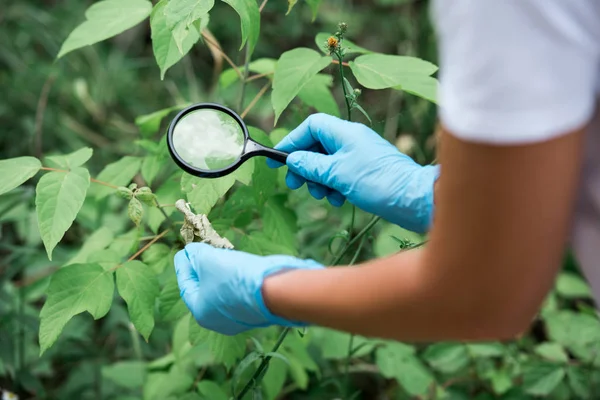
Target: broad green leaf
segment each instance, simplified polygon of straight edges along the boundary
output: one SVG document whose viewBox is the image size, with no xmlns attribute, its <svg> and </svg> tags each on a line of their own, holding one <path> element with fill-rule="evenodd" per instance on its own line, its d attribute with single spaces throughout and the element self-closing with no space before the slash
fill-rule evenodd
<svg viewBox="0 0 600 400">
<path fill-rule="evenodd" d="M 236 170 L 231 174 L 237 181 L 242 183 L 245 185 L 250 185 L 252 180 L 252 176 L 254 171 L 255 159 L 248 159 Z"/>
<path fill-rule="evenodd" d="M 128 186 L 131 181 L 138 172 L 141 166 L 142 159 L 138 157 L 126 156 L 117 161 L 109 164 L 97 175 L 97 180 L 111 184 L 115 186 Z M 110 187 L 99 185 L 94 185 L 93 194 L 100 199 L 114 192 L 116 190 Z"/>
<path fill-rule="evenodd" d="M 50 261 L 52 258 L 52 251 L 72 224 L 83 204 L 87 190 L 90 184 L 90 178 L 88 170 L 82 167 L 77 167 L 66 173 L 58 172 L 51 172 L 44 175 L 39 181 L 36 188 L 36 208 L 40 233 Z"/>
<path fill-rule="evenodd" d="M 172 31 L 177 25 L 182 24 L 187 27 L 191 25 L 196 21 L 208 13 L 214 7 L 214 0 L 169 0 L 163 11 L 166 19 L 166 25 Z"/>
<path fill-rule="evenodd" d="M 208 214 L 212 208 L 217 202 L 235 183 L 235 178 L 230 175 L 215 179 L 201 178 L 197 178 L 184 172 L 181 182 L 182 189 L 187 195 L 188 201 L 193 208 L 193 212 L 197 214 Z"/>
<path fill-rule="evenodd" d="M 317 111 L 335 116 L 340 118 L 340 110 L 330 88 L 333 83 L 332 77 L 328 75 L 318 74 L 308 81 L 306 84 L 298 94 L 299 99 L 309 106 L 315 108 Z"/>
<path fill-rule="evenodd" d="M 39 160 L 34 157 L 18 157 L 16 158 L 0 160 L 0 176 L 3 176 L 0 180 L 0 195 L 1 195 L 14 189 L 22 184 L 36 174 L 42 166 Z"/>
<path fill-rule="evenodd" d="M 85 241 L 83 245 L 75 256 L 68 261 L 65 265 L 81 263 L 88 261 L 88 257 L 92 254 L 105 249 L 114 240 L 114 233 L 108 228 L 103 226 L 89 236 Z"/>
<path fill-rule="evenodd" d="M 240 17 L 241 25 L 242 39 L 240 49 L 241 50 L 247 41 L 250 56 L 253 52 L 259 37 L 260 29 L 260 13 L 257 1 L 255 0 L 222 0 L 228 4 L 237 12 Z"/>
<path fill-rule="evenodd" d="M 505 352 L 505 348 L 501 343 L 495 342 L 491 342 L 487 343 L 474 343 L 466 345 L 469 353 L 473 357 L 479 357 L 483 358 L 492 357 L 497 357 L 502 356 Z"/>
<path fill-rule="evenodd" d="M 581 398 L 586 399 L 590 398 L 591 382 L 590 371 L 578 366 L 569 366 L 567 370 L 567 379 L 569 386 L 577 396 Z"/>
<path fill-rule="evenodd" d="M 114 290 L 114 284 L 112 273 L 105 271 L 99 264 L 75 264 L 60 269 L 53 274 L 47 292 L 47 299 L 40 313 L 40 328 L 39 332 L 40 354 L 44 353 L 56 340 L 67 322 L 74 316 L 85 311 L 89 312 L 96 320 L 107 314 L 111 306 Z"/>
<path fill-rule="evenodd" d="M 252 187 L 257 206 L 261 208 L 270 197 L 275 193 L 277 178 L 277 170 L 268 167 L 264 159 L 255 159 L 254 165 L 254 169 L 252 177 Z"/>
<path fill-rule="evenodd" d="M 535 353 L 544 358 L 550 361 L 553 361 L 565 363 L 568 362 L 568 356 L 563 348 L 560 344 L 551 342 L 548 342 L 537 345 L 534 349 Z"/>
<path fill-rule="evenodd" d="M 194 26 L 189 26 L 187 34 L 178 47 L 171 31 L 167 25 L 167 19 L 164 12 L 167 4 L 167 0 L 161 0 L 154 8 L 150 20 L 151 29 L 152 47 L 156 61 L 160 69 L 161 79 L 164 79 L 166 71 L 184 57 L 191 49 L 196 42 L 200 39 L 200 35 Z M 169 113 L 171 109 L 158 111 L 155 115 L 151 114 L 146 116 L 152 120 L 148 126 L 148 132 L 156 126 L 157 131 L 161 119 Z M 159 118 L 157 123 L 155 118 Z M 164 115 L 158 114 L 164 112 Z"/>
<path fill-rule="evenodd" d="M 466 367 L 469 363 L 469 355 L 465 346 L 466 345 L 455 343 L 438 343 L 429 346 L 423 355 L 424 360 L 430 364 L 435 369 L 446 374 L 454 373 Z"/>
<path fill-rule="evenodd" d="M 400 85 L 394 87 L 394 89 L 404 91 L 408 93 L 412 94 L 425 99 L 433 103 L 438 103 L 438 92 L 439 84 L 438 80 L 432 77 L 428 76 L 422 76 L 420 77 L 416 77 L 406 81 Z"/>
<path fill-rule="evenodd" d="M 152 10 L 152 3 L 147 0 L 103 0 L 93 4 L 87 9 L 85 14 L 86 20 L 72 31 L 63 44 L 57 57 L 58 58 L 76 49 L 84 47 L 107 39 L 123 32 L 133 27 L 141 22 L 149 16 Z"/>
<path fill-rule="evenodd" d="M 178 199 L 182 197 L 180 183 L 181 177 L 181 173 L 177 172 L 174 176 L 166 180 L 155 193 L 159 204 L 164 205 L 173 205 Z M 165 216 L 157 207 L 152 207 L 147 210 L 147 223 L 152 232 L 157 233 L 161 223 L 165 220 Z M 167 207 L 163 207 L 163 211 L 170 216 L 175 210 L 175 206 L 171 206 Z"/>
<path fill-rule="evenodd" d="M 182 317 L 188 313 L 188 309 L 187 308 L 181 299 L 180 294 L 180 289 L 174 275 L 173 278 L 168 281 L 162 289 L 159 296 L 159 303 L 158 308 L 161 319 L 165 321 L 174 321 Z"/>
<path fill-rule="evenodd" d="M 558 294 L 566 298 L 591 298 L 591 291 L 588 285 L 584 279 L 577 275 L 573 273 L 567 272 L 562 272 L 559 276 L 556 283 L 556 289 Z"/>
<path fill-rule="evenodd" d="M 510 373 L 505 369 L 500 369 L 498 370 L 494 370 L 489 374 L 488 379 L 489 379 L 493 389 L 496 394 L 501 395 L 508 391 L 513 385 L 512 379 Z"/>
<path fill-rule="evenodd" d="M 288 365 L 280 359 L 272 359 L 262 381 L 262 386 L 265 393 L 265 398 L 268 400 L 273 400 L 277 398 L 284 386 L 288 369 Z"/>
<path fill-rule="evenodd" d="M 565 368 L 557 364 L 537 363 L 528 366 L 523 375 L 523 385 L 527 393 L 536 396 L 545 396 L 551 393 L 563 379 L 565 375 Z"/>
<path fill-rule="evenodd" d="M 417 396 L 426 393 L 430 386 L 435 382 L 433 376 L 417 357 L 409 352 L 405 345 L 397 346 L 392 343 L 376 351 L 376 363 L 384 377 L 396 379 L 401 386 L 412 396 Z"/>
<path fill-rule="evenodd" d="M 329 360 L 342 360 L 348 358 L 349 342 L 351 335 L 347 333 L 331 329 L 318 327 L 315 327 L 310 329 L 310 339 L 312 344 L 320 349 L 324 359 Z M 353 353 L 352 357 L 361 357 L 367 355 L 372 352 L 377 341 L 368 339 L 361 336 L 355 336 L 352 342 L 353 346 Z"/>
<path fill-rule="evenodd" d="M 378 54 L 368 54 L 357 57 L 354 61 L 349 62 L 350 67 L 358 82 L 363 86 L 370 89 L 384 89 L 399 86 L 413 89 L 420 87 L 416 83 L 421 81 L 433 74 L 438 68 L 433 64 L 418 58 L 405 56 Z"/>
<path fill-rule="evenodd" d="M 285 198 L 276 196 L 270 198 L 267 202 L 263 214 L 263 231 L 265 235 L 278 242 L 284 246 L 293 249 L 297 247 L 296 230 L 297 232 L 296 216 L 293 210 L 287 208 L 284 204 Z"/>
<path fill-rule="evenodd" d="M 347 48 L 346 53 L 347 55 L 354 54 L 368 54 L 373 52 L 369 50 L 357 45 L 348 39 L 344 39 L 342 42 L 342 46 Z M 323 53 L 328 54 L 328 51 L 325 46 L 327 42 L 328 38 L 332 36 L 330 33 L 320 32 L 315 36 L 315 42 L 317 46 Z"/>
<path fill-rule="evenodd" d="M 252 351 L 245 356 L 238 364 L 234 370 L 232 377 L 232 383 L 231 383 L 234 393 L 237 393 L 239 381 L 243 373 L 255 363 L 260 360 L 262 360 L 262 354 L 255 351 Z"/>
<path fill-rule="evenodd" d="M 138 247 L 139 239 L 141 237 L 139 228 L 134 228 L 127 232 L 116 237 L 109 247 L 109 250 L 115 252 L 118 256 L 122 258 L 128 256 L 132 252 L 136 251 Z"/>
<path fill-rule="evenodd" d="M 144 400 L 173 400 L 179 398 L 178 395 L 182 395 L 188 391 L 193 386 L 195 375 L 190 374 L 190 371 L 184 370 L 176 364 L 173 364 L 168 373 L 164 372 L 149 373 L 144 384 L 143 397 Z"/>
<path fill-rule="evenodd" d="M 159 131 L 161 123 L 166 116 L 175 111 L 178 111 L 190 105 L 191 104 L 183 104 L 170 107 L 147 114 L 139 116 L 135 119 L 135 123 L 139 128 L 142 135 L 146 137 L 153 135 Z M 154 33 L 155 26 L 153 24 L 155 9 L 151 18 L 151 27 L 153 30 L 153 48 L 154 46 Z M 163 8 L 165 3 L 161 0 L 162 5 Z"/>
<path fill-rule="evenodd" d="M 141 388 L 144 382 L 146 375 L 146 363 L 142 361 L 122 361 L 109 365 L 103 366 L 101 370 L 102 377 L 111 381 L 121 387 L 130 389 Z"/>
<path fill-rule="evenodd" d="M 271 255 L 284 254 L 298 256 L 297 249 L 288 247 L 274 241 L 261 232 L 253 232 L 242 237 L 237 247 L 240 250 L 259 255 Z"/>
<path fill-rule="evenodd" d="M 306 2 L 309 6 L 311 8 L 312 14 L 312 18 L 311 22 L 315 22 L 314 21 L 316 18 L 321 1 L 322 0 L 306 0 Z"/>
<path fill-rule="evenodd" d="M 203 343 L 208 345 L 216 363 L 223 363 L 227 369 L 230 369 L 239 359 L 243 357 L 246 349 L 246 340 L 247 336 L 244 334 L 239 334 L 235 336 L 228 336 L 220 334 L 216 332 L 205 329 L 199 326 L 194 319 L 190 315 L 189 328 L 190 342 L 194 345 Z"/>
<path fill-rule="evenodd" d="M 564 346 L 578 357 L 584 360 L 590 361 L 594 361 L 595 355 L 600 349 L 600 321 L 596 318 L 586 314 L 576 313 L 569 311 L 560 311 L 558 312 L 548 313 L 545 318 L 547 332 L 550 339 Z"/>
<path fill-rule="evenodd" d="M 105 249 L 91 253 L 84 261 L 88 263 L 94 263 L 98 264 L 106 271 L 113 269 L 121 263 L 122 259 L 116 251 L 109 249 Z"/>
<path fill-rule="evenodd" d="M 282 54 L 277 63 L 275 70 L 273 84 L 273 90 L 271 98 L 272 103 L 275 114 L 275 124 L 284 110 L 310 80 L 331 63 L 331 57 L 327 56 L 323 56 L 314 50 L 306 48 L 296 48 Z"/>
<path fill-rule="evenodd" d="M 143 216 L 143 207 L 141 203 L 137 198 L 133 197 L 129 200 L 128 207 L 128 212 L 129 218 L 133 221 L 135 225 L 139 227 L 140 224 Z"/>
<path fill-rule="evenodd" d="M 206 380 L 203 380 L 198 383 L 197 388 L 198 392 L 203 395 L 202 399 L 219 400 L 229 400 L 230 398 L 224 390 L 215 382 Z"/>
<path fill-rule="evenodd" d="M 127 304 L 130 318 L 132 323 L 145 339 L 147 341 L 154 327 L 154 311 L 155 301 L 159 294 L 159 287 L 157 279 L 153 271 L 146 265 L 139 261 L 129 261 L 116 270 L 116 279 L 118 291 Z"/>
<path fill-rule="evenodd" d="M 46 161 L 48 161 L 55 165 L 56 167 L 66 169 L 70 169 L 81 166 L 91 158 L 93 153 L 92 149 L 88 147 L 85 147 L 67 155 L 57 156 L 52 156 L 46 157 Z"/>
<path fill-rule="evenodd" d="M 149 155 L 143 158 L 141 169 L 141 173 L 142 177 L 148 185 L 152 185 L 152 183 L 158 174 L 161 170 L 167 163 L 169 160 L 161 155 Z"/>
</svg>

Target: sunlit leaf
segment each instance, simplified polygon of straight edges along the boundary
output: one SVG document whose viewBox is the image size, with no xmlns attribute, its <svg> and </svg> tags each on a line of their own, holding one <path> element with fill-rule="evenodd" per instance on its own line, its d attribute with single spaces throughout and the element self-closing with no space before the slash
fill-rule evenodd
<svg viewBox="0 0 600 400">
<path fill-rule="evenodd" d="M 66 173 L 58 172 L 51 172 L 44 175 L 39 181 L 36 188 L 36 208 L 40 233 L 49 258 L 52 259 L 52 251 L 72 224 L 83 204 L 90 181 L 89 171 L 82 167 L 77 167 Z"/>
<path fill-rule="evenodd" d="M 58 168 L 67 169 L 71 169 L 82 165 L 86 162 L 91 158 L 93 154 L 93 150 L 89 147 L 85 147 L 67 155 L 63 155 L 51 156 L 46 157 L 46 161 L 48 161 Z"/>
<path fill-rule="evenodd" d="M 58 58 L 76 49 L 96 43 L 105 40 L 133 27 L 141 22 L 149 16 L 152 10 L 152 3 L 147 0 L 105 0 L 94 3 L 90 6 L 85 13 L 86 21 L 81 24 L 72 31 L 63 44 L 57 57 Z"/>
<path fill-rule="evenodd" d="M 39 332 L 40 350 L 41 355 L 55 342 L 67 322 L 75 315 L 87 311 L 97 320 L 107 314 L 111 306 L 114 290 L 114 284 L 112 273 L 105 271 L 99 264 L 75 264 L 62 268 L 53 274 L 47 292 L 47 299 L 40 313 L 40 328 Z"/>
<path fill-rule="evenodd" d="M 38 159 L 33 157 L 19 157 L 15 158 L 0 160 L 0 175 L 3 179 L 0 179 L 0 195 L 1 195 L 14 189 L 22 184 L 29 179 L 39 171 L 42 165 Z"/>
<path fill-rule="evenodd" d="M 131 181 L 138 172 L 141 166 L 142 159 L 139 157 L 126 156 L 117 161 L 106 165 L 97 177 L 97 180 L 111 184 L 115 186 L 128 186 Z M 93 194 L 98 198 L 102 198 L 114 192 L 113 188 L 101 185 L 95 185 L 93 189 Z"/>
<path fill-rule="evenodd" d="M 252 54 L 258 40 L 260 31 L 260 13 L 257 1 L 255 0 L 222 0 L 228 4 L 237 12 L 240 17 L 241 24 L 242 40 L 240 50 L 247 42 L 249 50 L 249 54 Z"/>
</svg>

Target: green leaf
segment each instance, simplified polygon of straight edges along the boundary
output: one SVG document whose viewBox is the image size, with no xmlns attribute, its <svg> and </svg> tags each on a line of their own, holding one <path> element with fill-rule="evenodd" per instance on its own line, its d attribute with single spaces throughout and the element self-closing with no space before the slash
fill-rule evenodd
<svg viewBox="0 0 600 400">
<path fill-rule="evenodd" d="M 246 42 L 248 43 L 249 52 L 250 56 L 254 50 L 259 37 L 260 29 L 260 11 L 256 0 L 222 0 L 228 4 L 237 12 L 240 17 L 241 25 L 242 39 L 240 49 L 241 50 Z"/>
<path fill-rule="evenodd" d="M 214 0 L 170 0 L 166 5 L 163 12 L 166 18 L 166 24 L 169 29 L 172 30 L 178 25 L 182 24 L 187 27 L 188 27 L 208 13 L 214 7 Z"/>
<path fill-rule="evenodd" d="M 139 226 L 141 222 L 143 215 L 143 207 L 141 203 L 137 198 L 133 197 L 129 200 L 128 207 L 128 212 L 129 218 L 133 221 L 136 226 Z"/>
<path fill-rule="evenodd" d="M 237 393 L 237 387 L 239 383 L 240 378 L 245 371 L 252 366 L 252 364 L 259 360 L 262 360 L 263 354 L 259 353 L 255 351 L 252 351 L 245 356 L 238 364 L 234 371 L 232 378 L 232 384 L 233 393 Z"/>
<path fill-rule="evenodd" d="M 378 349 L 376 353 L 376 363 L 384 377 L 396 379 L 401 386 L 412 396 L 417 396 L 426 393 L 430 386 L 435 382 L 433 376 L 417 357 L 407 350 L 407 346 L 404 345 L 400 346 L 390 343 L 386 347 Z"/>
<path fill-rule="evenodd" d="M 58 172 L 51 172 L 44 175 L 39 181 L 36 188 L 36 208 L 40 233 L 50 261 L 52 258 L 52 251 L 72 224 L 83 204 L 87 190 L 90 184 L 90 178 L 88 170 L 82 167 L 77 167 L 66 173 Z"/>
<path fill-rule="evenodd" d="M 253 233 L 245 235 L 241 238 L 240 242 L 237 247 L 239 250 L 248 252 L 254 254 L 266 256 L 267 255 L 285 254 L 290 255 L 297 256 L 298 254 L 296 249 L 287 247 L 275 241 L 261 232 L 253 232 Z"/>
<path fill-rule="evenodd" d="M 569 386 L 577 396 L 581 398 L 586 399 L 590 398 L 591 384 L 590 386 L 591 378 L 589 371 L 581 367 L 575 366 L 569 366 L 567 370 L 567 379 Z"/>
<path fill-rule="evenodd" d="M 534 352 L 544 358 L 550 361 L 554 361 L 564 363 L 568 362 L 568 356 L 563 348 L 560 344 L 551 342 L 548 342 L 540 344 L 534 348 Z"/>
<path fill-rule="evenodd" d="M 312 18 L 311 22 L 315 22 L 314 21 L 316 18 L 320 4 L 321 4 L 321 0 L 306 0 L 306 2 L 309 6 L 311 8 L 312 14 Z"/>
<path fill-rule="evenodd" d="M 499 357 L 505 354 L 505 348 L 501 343 L 495 342 L 490 342 L 488 343 L 474 343 L 466 345 L 469 353 L 473 357 L 479 357 L 483 358 L 492 357 Z"/>
<path fill-rule="evenodd" d="M 277 241 L 284 246 L 293 249 L 297 248 L 297 244 L 296 234 L 297 228 L 295 212 L 284 205 L 285 197 L 271 197 L 267 202 L 263 214 L 263 232 L 274 241 Z"/>
<path fill-rule="evenodd" d="M 152 270 L 146 265 L 140 261 L 129 261 L 116 270 L 116 278 L 118 291 L 127 304 L 130 318 L 132 323 L 145 339 L 147 341 L 154 327 L 154 311 L 155 301 L 159 294 L 159 287 L 157 279 Z"/>
<path fill-rule="evenodd" d="M 74 316 L 85 311 L 89 312 L 96 320 L 107 314 L 111 306 L 114 290 L 113 273 L 105 271 L 99 264 L 75 264 L 60 269 L 53 274 L 47 292 L 47 299 L 40 313 L 40 328 L 39 333 L 40 355 L 44 353 L 56 340 L 67 322 Z"/>
<path fill-rule="evenodd" d="M 172 33 L 167 24 L 167 19 L 164 12 L 167 4 L 167 0 L 161 0 L 154 8 L 150 19 L 152 46 L 156 61 L 160 69 L 161 79 L 164 79 L 166 71 L 184 57 L 191 49 L 196 42 L 200 39 L 200 35 L 194 26 L 189 26 L 187 34 L 178 47 Z M 156 113 L 166 112 L 161 116 L 160 114 L 156 115 L 151 114 L 146 117 L 158 118 L 158 122 L 152 122 L 151 128 L 155 126 L 157 131 L 160 120 L 172 110 L 166 109 L 170 111 L 162 110 Z"/>
<path fill-rule="evenodd" d="M 310 331 L 311 342 L 322 351 L 322 357 L 327 360 L 342 360 L 347 358 L 349 342 L 351 335 L 347 333 L 331 329 L 318 327 L 313 327 Z M 361 336 L 354 336 L 353 343 L 353 349 L 361 348 L 351 356 L 356 358 L 368 355 L 373 351 L 374 347 L 377 343 L 375 340 L 371 340 Z"/>
<path fill-rule="evenodd" d="M 436 104 L 437 104 L 438 92 L 439 84 L 438 80 L 429 76 L 413 77 L 400 85 L 394 87 L 394 89 L 404 91 L 408 93 L 412 94 L 425 99 Z"/>
<path fill-rule="evenodd" d="M 246 341 L 247 335 L 243 334 L 239 334 L 235 336 L 227 336 L 203 328 L 197 324 L 194 318 L 190 318 L 189 332 L 191 345 L 203 344 L 207 344 L 214 359 L 215 363 L 223 363 L 227 369 L 230 369 L 238 360 L 244 356 L 246 348 Z"/>
<path fill-rule="evenodd" d="M 184 172 L 181 182 L 182 189 L 187 195 L 188 202 L 192 205 L 194 213 L 199 214 L 208 214 L 217 201 L 226 194 L 229 189 L 235 184 L 235 178 L 230 175 L 214 179 L 202 178 L 198 178 Z"/>
<path fill-rule="evenodd" d="M 364 108 L 357 103 L 355 103 L 353 107 L 354 108 L 361 112 L 369 122 L 372 126 L 372 121 L 370 117 Z"/>
<path fill-rule="evenodd" d="M 347 48 L 346 53 L 347 55 L 352 54 L 368 54 L 373 52 L 369 50 L 357 45 L 348 39 L 343 39 L 342 46 Z M 327 42 L 328 38 L 332 36 L 330 33 L 320 32 L 315 36 L 315 42 L 317 46 L 323 53 L 328 54 L 328 52 L 325 48 L 325 43 Z"/>
<path fill-rule="evenodd" d="M 224 390 L 215 382 L 206 380 L 203 380 L 198 383 L 197 388 L 198 392 L 203 395 L 203 399 L 218 400 L 229 400 L 230 398 Z"/>
<path fill-rule="evenodd" d="M 177 105 L 153 112 L 149 114 L 139 116 L 135 119 L 135 123 L 139 128 L 141 133 L 144 137 L 148 137 L 158 132 L 163 119 L 171 113 L 182 109 L 190 105 L 189 103 L 185 104 Z M 154 31 L 155 27 L 152 25 L 154 16 L 155 9 L 151 18 L 151 27 L 153 30 L 153 46 L 155 45 L 154 40 Z M 159 3 L 164 7 L 164 0 Z M 155 8 L 160 6 L 158 4 Z"/>
<path fill-rule="evenodd" d="M 589 286 L 586 281 L 579 276 L 573 273 L 567 272 L 562 272 L 559 276 L 556 283 L 556 289 L 559 295 L 566 298 L 591 298 L 591 291 Z"/>
<path fill-rule="evenodd" d="M 315 108 L 317 111 L 335 116 L 340 118 L 340 110 L 336 101 L 330 89 L 333 84 L 332 76 L 322 74 L 318 74 L 308 81 L 298 94 L 299 99 L 309 106 Z"/>
<path fill-rule="evenodd" d="M 0 180 L 0 195 L 1 195 L 14 189 L 22 184 L 36 174 L 42 166 L 39 160 L 34 157 L 18 157 L 16 158 L 0 160 L 0 176 L 3 176 Z"/>
<path fill-rule="evenodd" d="M 160 155 L 149 155 L 143 158 L 141 169 L 141 173 L 142 177 L 148 185 L 151 185 L 154 180 L 163 167 L 167 164 L 168 159 Z"/>
<path fill-rule="evenodd" d="M 254 171 L 255 159 L 248 159 L 237 169 L 231 174 L 237 181 L 242 183 L 245 185 L 250 185 L 252 180 L 252 176 Z"/>
<path fill-rule="evenodd" d="M 175 321 L 187 314 L 189 311 L 181 299 L 180 294 L 180 289 L 174 275 L 165 285 L 162 289 L 159 296 L 159 304 L 158 308 L 161 319 L 165 321 Z"/>
<path fill-rule="evenodd" d="M 358 82 L 363 86 L 370 89 L 384 89 L 399 86 L 408 86 L 413 82 L 422 80 L 437 71 L 438 68 L 433 64 L 418 58 L 405 56 L 378 54 L 368 54 L 357 57 L 354 61 L 349 62 L 350 67 Z"/>
<path fill-rule="evenodd" d="M 141 388 L 144 382 L 146 375 L 146 363 L 141 361 L 122 361 L 109 365 L 103 366 L 101 370 L 102 377 L 111 381 L 120 387 L 132 389 Z"/>
<path fill-rule="evenodd" d="M 173 263 L 174 251 L 170 247 L 163 243 L 155 243 L 148 248 L 142 255 L 142 261 L 152 269 L 156 275 L 162 274 L 164 270 L 168 267 L 173 268 Z"/>
<path fill-rule="evenodd" d="M 600 321 L 596 318 L 586 314 L 576 313 L 569 311 L 550 312 L 545 316 L 546 328 L 550 339 L 564 346 L 581 359 L 593 362 L 598 351 L 598 343 L 600 343 Z"/>
<path fill-rule="evenodd" d="M 277 170 L 268 167 L 265 160 L 256 159 L 254 165 L 254 169 L 252 177 L 252 188 L 257 205 L 260 207 L 275 193 L 276 187 L 275 187 L 277 180 Z"/>
<path fill-rule="evenodd" d="M 155 193 L 159 204 L 174 204 L 178 199 L 182 197 L 180 185 L 181 178 L 181 173 L 179 172 L 173 175 L 177 179 L 169 178 L 163 183 Z M 154 207 L 148 209 L 147 223 L 152 232 L 157 233 L 161 224 L 165 219 L 165 217 L 159 209 Z M 171 215 L 175 211 L 175 207 L 164 207 L 163 210 L 167 215 Z"/>
<path fill-rule="evenodd" d="M 81 263 L 86 262 L 91 254 L 95 253 L 104 249 L 110 245 L 114 238 L 114 233 L 108 228 L 103 226 L 96 231 L 86 239 L 83 245 L 75 256 L 68 261 L 65 265 Z"/>
<path fill-rule="evenodd" d="M 506 369 L 501 369 L 499 370 L 493 370 L 489 375 L 490 382 L 495 393 L 499 395 L 503 394 L 512 388 L 513 384 L 511 376 Z"/>
<path fill-rule="evenodd" d="M 192 386 L 194 382 L 194 376 L 190 375 L 189 371 L 184 370 L 176 364 L 173 364 L 168 373 L 163 372 L 153 373 L 149 373 L 145 382 L 143 391 L 144 395 L 143 400 L 169 400 L 178 399 L 177 395 L 181 395 L 188 391 Z M 171 397 L 172 395 L 176 397 Z"/>
<path fill-rule="evenodd" d="M 97 180 L 111 184 L 115 186 L 128 186 L 131 181 L 138 172 L 141 165 L 142 159 L 138 157 L 126 156 L 115 162 L 108 164 L 100 173 L 97 177 Z M 116 190 L 106 186 L 98 185 L 94 186 L 93 194 L 99 199 L 103 198 Z"/>
<path fill-rule="evenodd" d="M 72 31 L 63 44 L 57 57 L 57 59 L 72 51 L 107 39 L 123 32 L 133 27 L 141 22 L 149 16 L 152 10 L 152 2 L 145 0 L 130 0 L 126 1 L 118 0 L 103 0 L 92 5 L 87 9 L 85 14 L 86 20 Z"/>
<path fill-rule="evenodd" d="M 466 367 L 469 363 L 469 355 L 466 346 L 458 343 L 440 343 L 431 345 L 427 348 L 423 355 L 424 360 L 430 364 L 435 369 L 441 372 L 449 374 L 457 372 Z"/>
<path fill-rule="evenodd" d="M 55 165 L 56 167 L 66 169 L 70 169 L 81 166 L 91 158 L 93 153 L 92 149 L 88 147 L 85 147 L 67 155 L 57 156 L 50 156 L 46 157 L 46 161 L 48 161 Z"/>
<path fill-rule="evenodd" d="M 327 56 L 322 56 L 316 51 L 306 48 L 296 48 L 282 54 L 277 63 L 274 75 L 273 88 L 271 99 L 275 115 L 275 126 L 281 114 L 307 83 L 323 69 L 331 63 L 331 57 Z"/>
<path fill-rule="evenodd" d="M 535 364 L 529 365 L 523 376 L 523 385 L 527 393 L 536 396 L 545 396 L 551 393 L 563 379 L 565 375 L 565 369 L 561 366 L 556 364 L 536 363 Z"/>
<path fill-rule="evenodd" d="M 287 16 L 292 10 L 296 4 L 298 0 L 288 0 L 288 7 L 287 11 L 285 15 Z"/>
</svg>

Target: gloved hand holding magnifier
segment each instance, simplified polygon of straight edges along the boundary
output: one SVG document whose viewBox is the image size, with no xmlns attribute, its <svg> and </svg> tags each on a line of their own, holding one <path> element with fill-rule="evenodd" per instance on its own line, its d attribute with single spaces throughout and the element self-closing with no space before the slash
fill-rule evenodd
<svg viewBox="0 0 600 400">
<path fill-rule="evenodd" d="M 255 156 L 265 156 L 285 165 L 288 153 L 264 146 L 252 139 L 244 122 L 235 112 L 221 105 L 210 103 L 199 103 L 186 108 L 179 113 L 170 124 L 167 136 L 168 147 L 172 157 L 179 167 L 192 175 L 204 178 L 217 178 L 231 173 L 241 166 L 245 161 Z"/>
</svg>

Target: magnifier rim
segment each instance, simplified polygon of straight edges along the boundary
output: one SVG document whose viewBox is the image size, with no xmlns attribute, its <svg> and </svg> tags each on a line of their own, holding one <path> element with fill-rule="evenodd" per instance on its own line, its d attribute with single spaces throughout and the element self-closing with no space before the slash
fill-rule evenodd
<svg viewBox="0 0 600 400">
<path fill-rule="evenodd" d="M 248 129 L 240 116 L 232 110 L 222 105 L 214 103 L 196 103 L 180 111 L 170 123 L 167 135 L 168 148 L 172 157 L 178 166 L 186 172 L 192 175 L 200 177 L 220 177 L 229 174 L 239 167 L 245 160 L 246 148 L 249 136 Z M 244 135 L 244 144 L 241 153 L 232 164 L 224 168 L 215 170 L 208 170 L 202 169 L 192 166 L 180 157 L 174 148 L 173 137 L 175 127 L 180 120 L 188 114 L 201 109 L 212 109 L 223 112 L 234 118 L 241 128 Z"/>
</svg>

